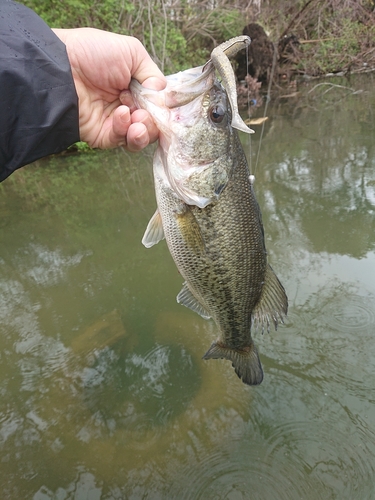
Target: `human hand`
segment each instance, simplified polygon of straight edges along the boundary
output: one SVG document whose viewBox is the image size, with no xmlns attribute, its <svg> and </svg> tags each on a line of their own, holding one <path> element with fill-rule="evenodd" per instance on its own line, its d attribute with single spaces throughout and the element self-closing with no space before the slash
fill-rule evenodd
<svg viewBox="0 0 375 500">
<path fill-rule="evenodd" d="M 79 100 L 79 120 L 80 138 L 91 146 L 102 149 L 123 146 L 130 151 L 138 151 L 157 140 L 159 132 L 148 112 L 144 110 L 136 109 L 127 89 L 133 77 L 146 87 L 161 91 L 166 85 L 165 78 L 139 40 L 133 37 L 116 34 L 91 28 L 78 28 L 76 29 L 54 29 L 55 34 L 62 40 L 66 47 Z"/>
</svg>

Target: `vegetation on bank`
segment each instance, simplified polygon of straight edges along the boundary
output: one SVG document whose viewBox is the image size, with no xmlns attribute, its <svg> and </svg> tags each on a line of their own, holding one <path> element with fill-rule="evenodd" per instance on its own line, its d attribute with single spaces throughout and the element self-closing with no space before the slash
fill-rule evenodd
<svg viewBox="0 0 375 500">
<path fill-rule="evenodd" d="M 243 27 L 252 22 L 260 23 L 273 43 L 277 44 L 284 36 L 295 35 L 300 43 L 299 56 L 294 68 L 296 72 L 316 76 L 339 71 L 356 72 L 375 68 L 375 0 L 185 0 L 43 0 L 23 0 L 23 2 L 37 12 L 50 26 L 70 28 L 84 26 L 89 26 L 135 36 L 143 42 L 163 71 L 168 74 L 200 64 L 207 59 L 212 48 L 222 41 L 242 33 Z"/>
</svg>

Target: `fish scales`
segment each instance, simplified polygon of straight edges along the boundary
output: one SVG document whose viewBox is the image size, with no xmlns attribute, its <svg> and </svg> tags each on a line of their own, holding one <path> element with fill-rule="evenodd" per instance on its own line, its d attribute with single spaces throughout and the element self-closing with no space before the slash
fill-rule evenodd
<svg viewBox="0 0 375 500">
<path fill-rule="evenodd" d="M 239 124 L 238 129 L 244 129 L 239 116 L 232 117 L 237 112 L 233 104 L 233 87 L 230 99 L 214 75 L 215 67 L 205 65 L 206 75 L 200 75 L 201 69 L 191 70 L 194 90 L 188 100 L 189 80 L 182 72 L 182 84 L 175 93 L 173 84 L 156 96 L 135 83 L 131 87 L 138 104 L 151 112 L 161 131 L 160 144 L 154 159 L 154 179 L 158 209 L 147 227 L 143 242 L 148 248 L 165 237 L 171 254 L 185 282 L 176 300 L 206 318 L 212 318 L 218 327 L 218 338 L 204 355 L 204 359 L 223 358 L 231 361 L 237 375 L 248 385 L 259 385 L 263 379 L 263 371 L 251 333 L 254 322 L 268 328 L 272 322 L 276 328 L 287 312 L 287 298 L 284 289 L 268 263 L 260 208 L 256 200 L 245 155 L 236 129 L 233 124 Z M 225 66 L 225 86 L 231 85 L 231 70 Z M 156 109 L 161 106 L 168 109 L 169 113 L 159 115 Z M 225 64 L 225 48 L 219 58 L 220 65 Z M 169 91 L 173 98 L 174 106 L 167 106 Z M 229 48 L 233 54 L 233 40 Z"/>
<path fill-rule="evenodd" d="M 165 236 L 172 256 L 193 295 L 213 319 L 218 327 L 220 336 L 225 346 L 242 351 L 253 348 L 251 333 L 252 314 L 261 294 L 267 264 L 260 210 L 250 183 L 246 159 L 238 138 L 233 137 L 238 150 L 232 174 L 218 202 L 201 209 L 194 206 L 188 206 L 177 200 L 169 190 L 160 185 L 157 190 L 157 200 L 162 219 L 167 221 L 164 226 Z M 190 211 L 200 229 L 202 245 L 191 245 L 190 241 L 180 229 L 178 217 L 168 217 L 172 213 L 184 213 L 185 209 Z M 263 376 L 259 363 L 255 376 L 246 381 L 254 385 L 261 382 Z"/>
<path fill-rule="evenodd" d="M 199 254 L 190 247 L 183 238 L 176 238 L 177 231 L 173 229 L 167 239 L 171 253 L 181 273 L 189 284 L 198 301 L 205 304 L 212 317 L 219 326 L 222 335 L 232 346 L 243 345 L 250 342 L 251 313 L 259 298 L 265 273 L 266 261 L 266 253 L 263 241 L 263 234 L 259 208 L 254 195 L 252 187 L 248 179 L 248 171 L 244 154 L 236 155 L 237 164 L 233 166 L 233 173 L 220 197 L 220 201 L 212 204 L 203 209 L 192 206 L 190 209 L 200 228 L 203 242 Z M 164 205 L 161 200 L 159 207 Z M 243 148 L 238 145 L 239 151 Z"/>
</svg>

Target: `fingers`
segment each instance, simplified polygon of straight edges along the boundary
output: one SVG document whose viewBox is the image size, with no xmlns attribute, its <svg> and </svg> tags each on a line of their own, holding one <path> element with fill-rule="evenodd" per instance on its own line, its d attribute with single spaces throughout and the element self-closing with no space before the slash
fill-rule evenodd
<svg viewBox="0 0 375 500">
<path fill-rule="evenodd" d="M 135 131 L 138 129 L 135 127 L 137 124 L 141 124 L 146 127 L 149 140 L 149 143 L 153 143 L 158 139 L 159 135 L 159 131 L 154 122 L 150 114 L 146 110 L 140 109 L 133 112 L 131 116 L 132 120 L 132 123 L 134 126 L 133 130 Z"/>
<path fill-rule="evenodd" d="M 136 110 L 134 109 L 137 109 L 135 104 L 131 93 L 130 90 L 123 90 L 120 94 L 119 98 L 121 103 L 122 104 L 128 107 L 131 111 L 132 112 Z"/>
<path fill-rule="evenodd" d="M 148 144 L 156 141 L 159 134 L 158 130 L 148 112 L 144 110 L 136 110 L 132 113 L 127 106 L 122 105 L 117 108 L 113 116 L 113 136 L 110 138 L 114 145 L 126 147 L 129 151 L 134 152 L 139 151 L 148 145 Z"/>
<path fill-rule="evenodd" d="M 127 142 L 126 149 L 131 152 L 136 152 L 141 150 L 147 146 L 150 142 L 148 131 L 145 125 L 141 123 L 133 123 L 129 128 L 127 136 Z"/>
</svg>

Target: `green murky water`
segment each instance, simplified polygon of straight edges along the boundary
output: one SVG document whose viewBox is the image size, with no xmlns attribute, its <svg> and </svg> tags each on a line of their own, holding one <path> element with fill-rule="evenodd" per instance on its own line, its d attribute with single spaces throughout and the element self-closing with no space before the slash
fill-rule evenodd
<svg viewBox="0 0 375 500">
<path fill-rule="evenodd" d="M 270 262 L 288 291 L 290 310 L 287 324 L 276 333 L 255 334 L 265 372 L 265 380 L 258 388 L 248 388 L 239 381 L 228 362 L 200 360 L 215 336 L 214 326 L 175 302 L 182 282 L 163 242 L 148 251 L 140 243 L 146 224 L 155 210 L 150 155 L 127 155 L 121 150 L 92 155 L 51 159 L 19 171 L 0 186 L 0 495 L 2 499 L 64 500 L 131 499 L 242 499 L 261 500 L 374 499 L 375 491 L 375 75 L 348 81 L 332 80 L 353 90 L 313 83 L 301 87 L 301 95 L 275 102 L 270 106 L 256 176 L 256 190 L 263 214 Z M 261 131 L 258 125 L 251 147 L 255 159 Z"/>
</svg>

